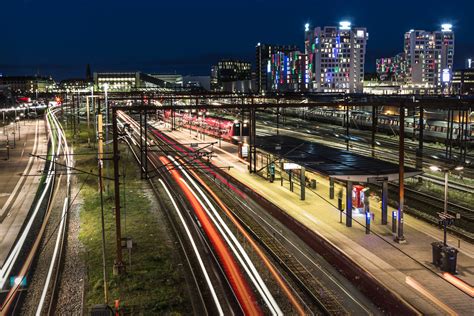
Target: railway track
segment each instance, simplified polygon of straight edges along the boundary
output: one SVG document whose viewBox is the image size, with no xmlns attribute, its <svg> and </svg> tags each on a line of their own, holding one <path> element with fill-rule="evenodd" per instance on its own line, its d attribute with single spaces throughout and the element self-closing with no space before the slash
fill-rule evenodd
<svg viewBox="0 0 474 316">
<path fill-rule="evenodd" d="M 427 206 L 433 207 L 426 211 L 432 215 L 437 216 L 437 212 L 444 211 L 444 200 L 428 194 L 421 192 L 405 187 L 405 196 L 408 204 L 413 204 L 413 202 L 419 205 L 421 201 L 424 206 L 425 211 Z M 466 220 L 470 223 L 474 223 L 474 210 L 468 208 L 448 201 L 448 212 L 452 215 L 460 214 L 462 219 Z M 394 195 L 398 194 L 398 185 L 390 183 L 389 187 L 389 191 Z"/>
<path fill-rule="evenodd" d="M 350 313 L 339 303 L 342 301 L 338 295 L 324 286 L 322 282 L 314 278 L 304 265 L 299 262 L 297 258 L 290 253 L 274 236 L 245 211 L 245 207 L 241 203 L 225 186 L 217 184 L 213 178 L 206 174 L 208 184 L 213 185 L 222 192 L 225 196 L 224 200 L 238 220 L 255 239 L 272 257 L 283 269 L 287 273 L 302 292 L 311 299 L 324 314 L 331 315 L 345 315 Z"/>
<path fill-rule="evenodd" d="M 281 123 L 280 130 L 288 130 L 292 132 L 299 133 L 305 136 L 313 139 L 326 140 L 329 138 L 340 143 L 340 148 L 345 148 L 344 139 L 334 135 L 337 134 L 344 138 L 345 130 L 338 125 L 333 125 L 327 126 L 327 124 L 318 122 L 318 123 L 302 121 L 296 121 L 290 118 L 285 124 Z M 379 159 L 390 161 L 398 163 L 398 139 L 391 139 L 387 137 L 377 137 L 378 147 L 383 149 L 387 148 L 393 151 L 393 154 L 376 148 L 375 152 Z M 432 146 L 424 146 L 423 164 L 427 167 L 431 165 L 444 164 L 448 166 L 454 164 L 458 163 L 455 159 L 447 160 L 442 158 L 444 154 L 445 150 L 436 148 Z M 360 130 L 356 130 L 351 126 L 351 134 L 359 139 L 357 140 L 351 140 L 350 144 L 357 144 L 358 147 L 351 146 L 350 150 L 356 153 L 364 155 L 372 155 L 372 148 L 369 141 L 370 137 L 366 132 Z M 406 158 L 406 162 L 416 167 L 417 163 L 416 151 L 418 146 L 417 143 L 405 143 Z M 464 174 L 468 177 L 474 177 L 474 156 L 468 153 L 466 159 L 472 163 L 465 166 Z M 269 116 L 261 116 L 267 126 L 272 128 L 276 128 L 276 123 L 267 117 Z M 258 125 L 262 127 L 266 126 Z"/>
</svg>

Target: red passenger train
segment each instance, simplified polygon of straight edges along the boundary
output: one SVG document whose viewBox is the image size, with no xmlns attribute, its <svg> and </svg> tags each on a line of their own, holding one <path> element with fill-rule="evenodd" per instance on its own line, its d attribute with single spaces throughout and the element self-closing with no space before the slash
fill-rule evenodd
<svg viewBox="0 0 474 316">
<path fill-rule="evenodd" d="M 235 120 L 207 115 L 204 113 L 200 115 L 194 113 L 174 112 L 175 122 L 178 126 L 182 126 L 186 128 L 190 128 L 193 130 L 197 130 L 211 136 L 219 138 L 219 132 L 221 138 L 228 141 L 232 141 L 236 139 L 236 137 L 249 135 L 249 126 L 244 121 L 243 123 Z M 165 122 L 170 123 L 172 119 L 171 110 L 165 110 L 162 118 Z"/>
</svg>

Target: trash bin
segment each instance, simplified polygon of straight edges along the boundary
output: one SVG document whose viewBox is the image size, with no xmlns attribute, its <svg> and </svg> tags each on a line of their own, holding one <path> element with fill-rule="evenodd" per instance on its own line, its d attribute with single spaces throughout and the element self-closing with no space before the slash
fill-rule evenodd
<svg viewBox="0 0 474 316">
<path fill-rule="evenodd" d="M 432 262 L 435 266 L 439 267 L 441 264 L 441 256 L 443 245 L 444 247 L 443 242 L 437 241 L 439 242 L 435 242 L 431 243 L 432 247 Z"/>
<path fill-rule="evenodd" d="M 90 315 L 93 316 L 112 316 L 114 313 L 110 306 L 109 306 L 105 304 L 97 304 L 92 307 Z"/>
<path fill-rule="evenodd" d="M 311 182 L 311 189 L 316 189 L 316 187 L 317 183 L 315 179 L 312 179 Z"/>
<path fill-rule="evenodd" d="M 452 274 L 456 274 L 457 256 L 458 251 L 456 248 L 447 246 L 448 247 L 443 247 L 442 251 L 441 260 L 441 270 Z"/>
</svg>

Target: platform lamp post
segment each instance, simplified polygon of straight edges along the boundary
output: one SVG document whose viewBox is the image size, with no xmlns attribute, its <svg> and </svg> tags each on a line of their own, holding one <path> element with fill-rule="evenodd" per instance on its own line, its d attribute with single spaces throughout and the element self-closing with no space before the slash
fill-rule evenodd
<svg viewBox="0 0 474 316">
<path fill-rule="evenodd" d="M 462 166 L 458 166 L 451 168 L 442 168 L 434 165 L 429 167 L 431 171 L 440 172 L 444 172 L 444 213 L 447 214 L 448 208 L 448 177 L 450 172 L 454 170 L 459 171 L 461 171 L 465 168 Z"/>
</svg>

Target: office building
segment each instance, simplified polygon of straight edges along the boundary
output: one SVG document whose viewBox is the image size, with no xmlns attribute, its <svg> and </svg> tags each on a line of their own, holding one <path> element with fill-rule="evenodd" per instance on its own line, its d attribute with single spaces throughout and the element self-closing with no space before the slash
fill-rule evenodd
<svg viewBox="0 0 474 316">
<path fill-rule="evenodd" d="M 363 86 L 366 46 L 368 38 L 367 28 L 359 27 L 352 27 L 350 22 L 344 21 L 337 26 L 317 27 L 311 30 L 308 24 L 305 27 L 305 52 L 308 56 L 308 61 L 307 74 L 309 78 L 309 86 L 310 90 L 318 92 L 330 92 L 349 93 L 362 92 Z"/>
<path fill-rule="evenodd" d="M 238 91 L 242 87 L 250 87 L 252 78 L 251 67 L 251 63 L 239 60 L 226 59 L 219 61 L 217 65 L 211 68 L 211 86 L 214 91 L 239 92 L 245 92 L 243 91 Z"/>
<path fill-rule="evenodd" d="M 255 81 L 256 89 L 258 93 L 264 93 L 267 91 L 271 90 L 271 63 L 272 55 L 278 52 L 289 52 L 298 50 L 296 45 L 278 45 L 264 44 L 258 43 L 256 47 L 256 74 Z"/>
<path fill-rule="evenodd" d="M 161 80 L 164 82 L 165 87 L 172 88 L 179 88 L 183 87 L 183 76 L 178 74 L 150 74 L 151 77 Z"/>
<path fill-rule="evenodd" d="M 125 92 L 134 91 L 139 91 L 154 90 L 166 87 L 165 81 L 149 75 L 139 72 L 116 72 L 112 73 L 95 73 L 93 74 L 95 90 L 104 91 L 104 87 L 107 83 L 109 91 Z"/>
<path fill-rule="evenodd" d="M 251 80 L 251 64 L 248 62 L 237 60 L 226 59 L 218 62 L 217 67 L 217 76 L 219 82 L 228 82 L 244 80 Z"/>
<path fill-rule="evenodd" d="M 452 75 L 454 54 L 454 35 L 451 24 L 443 24 L 440 31 L 436 31 L 430 32 L 422 30 L 411 30 L 404 35 L 404 52 L 407 64 L 409 82 L 413 84 L 419 84 L 434 88 L 439 92 L 441 92 L 450 85 Z"/>
<path fill-rule="evenodd" d="M 470 68 L 472 69 L 467 69 L 457 70 L 453 72 L 452 89 L 453 94 L 463 94 L 474 95 L 474 69 Z"/>
</svg>

